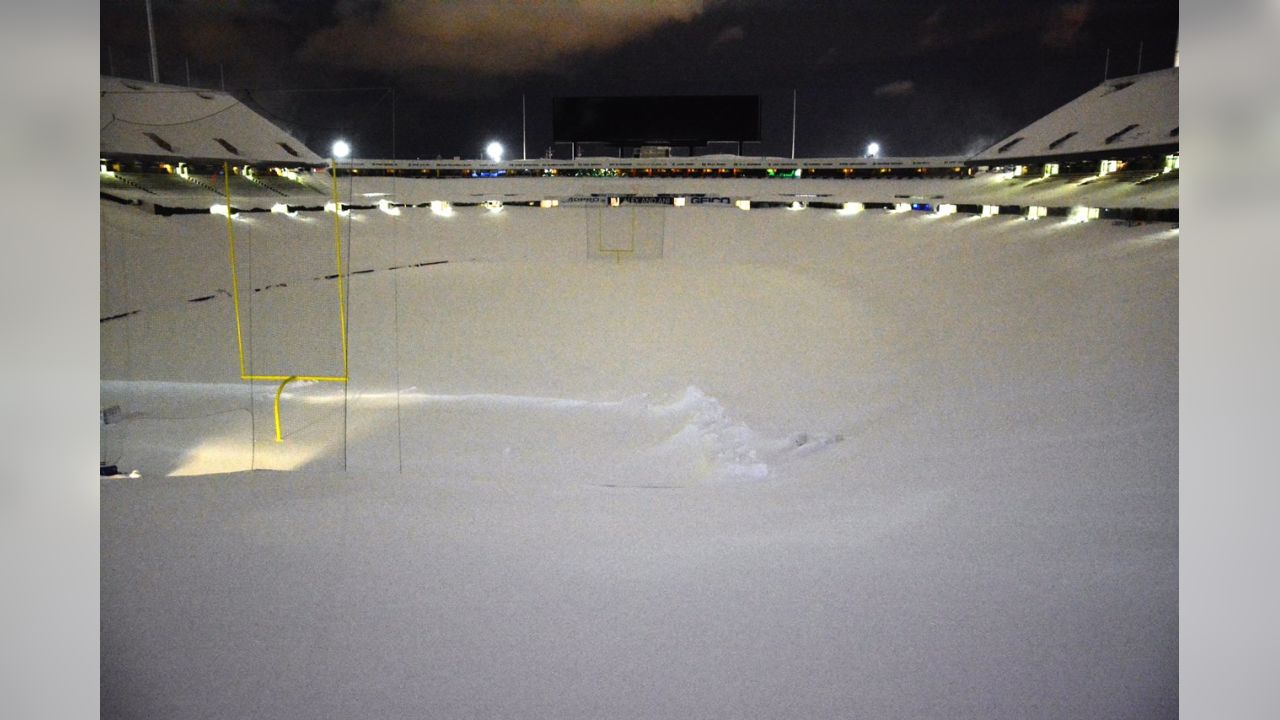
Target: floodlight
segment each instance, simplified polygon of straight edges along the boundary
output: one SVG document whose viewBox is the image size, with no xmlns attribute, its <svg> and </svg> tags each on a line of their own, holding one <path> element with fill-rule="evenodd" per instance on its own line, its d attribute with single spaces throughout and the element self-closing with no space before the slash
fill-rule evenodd
<svg viewBox="0 0 1280 720">
<path fill-rule="evenodd" d="M 334 158 L 339 159 L 345 158 L 349 156 L 351 151 L 350 145 L 344 140 L 337 140 L 332 147 L 332 154 Z"/>
<path fill-rule="evenodd" d="M 866 149 L 866 156 L 871 157 L 878 157 L 881 149 L 879 143 L 875 142 L 870 142 Z"/>
<path fill-rule="evenodd" d="M 488 158 L 494 162 L 501 162 L 504 151 L 503 145 L 496 141 L 492 141 L 485 147 L 485 153 Z"/>
</svg>

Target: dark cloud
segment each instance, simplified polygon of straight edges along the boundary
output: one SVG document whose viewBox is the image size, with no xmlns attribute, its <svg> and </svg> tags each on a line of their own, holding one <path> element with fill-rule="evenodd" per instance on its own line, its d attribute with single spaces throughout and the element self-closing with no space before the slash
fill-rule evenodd
<svg viewBox="0 0 1280 720">
<path fill-rule="evenodd" d="M 873 91 L 873 95 L 879 97 L 903 97 L 913 94 L 915 90 L 915 83 L 910 80 L 899 80 L 876 87 Z"/>
<path fill-rule="evenodd" d="M 1074 46 L 1077 42 L 1080 34 L 1092 14 L 1092 0 L 1083 0 L 1082 1 L 1063 4 L 1057 8 L 1050 25 L 1041 37 L 1042 45 L 1053 48 L 1066 48 Z"/>
<path fill-rule="evenodd" d="M 1012 132 L 1097 84 L 1107 67 L 1112 75 L 1136 71 L 1141 43 L 1143 70 L 1172 63 L 1179 16 L 1176 0 L 931 0 L 891 4 L 881 0 L 508 0 L 500 3 L 475 0 L 233 0 L 166 0 L 154 3 L 161 81 L 227 88 L 316 147 L 326 147 L 339 131 L 369 156 L 425 157 L 478 154 L 487 140 L 521 138 L 526 116 L 529 152 L 539 154 L 552 143 L 551 100 L 556 96 L 639 94 L 752 94 L 761 96 L 761 142 L 743 149 L 750 154 L 790 153 L 793 92 L 799 95 L 797 153 L 819 156 L 859 153 L 873 137 L 895 154 L 948 154 Z M 99 10 L 102 72 L 149 80 L 145 0 L 104 0 Z"/>
<path fill-rule="evenodd" d="M 823 54 L 819 57 L 815 63 L 816 66 L 821 68 L 838 64 L 842 58 L 842 54 L 840 48 L 835 46 L 831 46 L 826 49 Z"/>
<path fill-rule="evenodd" d="M 948 38 L 943 25 L 946 13 L 946 8 L 938 7 L 923 20 L 918 31 L 916 44 L 923 49 L 929 49 L 947 45 Z"/>
<path fill-rule="evenodd" d="M 726 28 L 718 33 L 711 43 L 711 47 L 714 48 L 725 44 L 742 41 L 746 37 L 746 33 L 744 29 L 741 25 L 735 25 Z"/>
<path fill-rule="evenodd" d="M 338 22 L 309 36 L 299 55 L 305 60 L 386 73 L 419 69 L 461 70 L 489 76 L 513 75 L 555 68 L 562 60 L 585 52 L 612 50 L 672 23 L 687 23 L 705 12 L 700 0 L 648 0 L 636 3 L 572 1 L 549 3 L 502 3 L 489 0 L 458 0 L 446 4 L 427 0 L 402 0 L 375 6 L 354 2 Z"/>
<path fill-rule="evenodd" d="M 1077 0 L 1051 5 L 1040 3 L 1027 3 L 1016 11 L 1006 11 L 994 8 L 986 10 L 963 9 L 939 6 L 923 19 L 917 29 L 916 46 L 924 50 L 945 49 L 967 44 L 1010 39 L 1029 34 L 1046 47 L 1060 50 L 1076 46 L 1085 27 L 1094 15 L 1094 0 Z"/>
</svg>

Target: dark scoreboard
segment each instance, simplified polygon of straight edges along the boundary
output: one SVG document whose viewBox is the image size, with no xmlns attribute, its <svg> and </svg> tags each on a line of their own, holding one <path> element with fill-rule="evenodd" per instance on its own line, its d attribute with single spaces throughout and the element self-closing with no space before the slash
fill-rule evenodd
<svg viewBox="0 0 1280 720">
<path fill-rule="evenodd" d="M 702 145 L 712 141 L 761 141 L 759 96 L 735 96 L 638 96 L 616 97 L 553 97 L 553 138 L 555 142 L 596 142 L 617 145 Z"/>
</svg>

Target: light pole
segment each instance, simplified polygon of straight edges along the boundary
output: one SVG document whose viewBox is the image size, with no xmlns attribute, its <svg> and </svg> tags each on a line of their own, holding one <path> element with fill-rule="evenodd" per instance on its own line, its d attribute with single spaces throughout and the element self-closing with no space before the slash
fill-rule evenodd
<svg viewBox="0 0 1280 720">
<path fill-rule="evenodd" d="M 145 6 L 147 18 L 148 32 L 151 54 L 150 60 L 151 64 L 152 81 L 159 84 L 158 59 L 154 29 L 151 0 L 146 0 Z"/>
</svg>

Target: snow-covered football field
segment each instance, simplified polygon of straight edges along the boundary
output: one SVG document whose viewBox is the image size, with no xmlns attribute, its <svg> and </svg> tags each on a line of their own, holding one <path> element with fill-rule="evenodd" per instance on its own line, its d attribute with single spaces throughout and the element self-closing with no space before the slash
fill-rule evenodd
<svg viewBox="0 0 1280 720">
<path fill-rule="evenodd" d="M 450 218 L 411 208 L 398 218 L 367 210 L 344 222 L 349 383 L 290 382 L 281 395 L 282 444 L 274 441 L 275 382 L 241 382 L 224 218 L 208 214 L 162 218 L 104 201 L 102 208 L 102 317 L 134 313 L 102 323 L 102 405 L 120 410 L 103 431 L 103 459 L 137 475 L 102 480 L 102 669 L 104 717 L 511 718 L 998 718 L 1173 717 L 1177 708 L 1178 232 L 1170 225 L 903 213 L 713 207 L 457 208 Z M 243 215 L 235 221 L 245 356 L 249 373 L 334 375 L 343 368 L 330 214 Z"/>
</svg>

